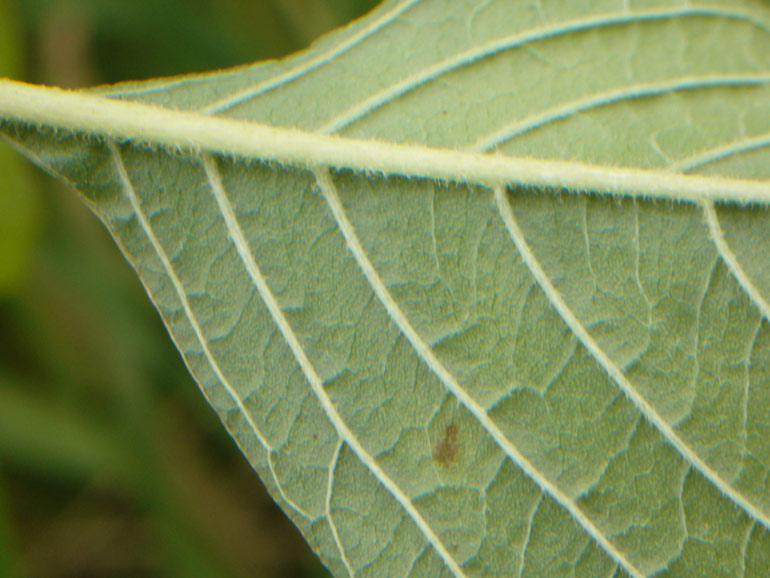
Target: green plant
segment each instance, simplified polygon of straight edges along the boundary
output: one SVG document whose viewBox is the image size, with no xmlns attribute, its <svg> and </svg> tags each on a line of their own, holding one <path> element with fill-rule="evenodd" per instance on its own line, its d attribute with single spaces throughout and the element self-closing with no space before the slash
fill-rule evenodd
<svg viewBox="0 0 770 578">
<path fill-rule="evenodd" d="M 335 574 L 413 575 L 765 575 L 770 567 L 770 446 L 765 432 L 770 422 L 770 251 L 766 251 L 770 123 L 770 5 L 755 0 L 694 2 L 562 1 L 451 2 L 407 0 L 385 2 L 373 14 L 290 59 L 221 72 L 74 93 L 0 82 L 0 127 L 12 146 L 75 188 L 103 220 L 140 276 L 199 385 L 276 499 Z"/>
</svg>

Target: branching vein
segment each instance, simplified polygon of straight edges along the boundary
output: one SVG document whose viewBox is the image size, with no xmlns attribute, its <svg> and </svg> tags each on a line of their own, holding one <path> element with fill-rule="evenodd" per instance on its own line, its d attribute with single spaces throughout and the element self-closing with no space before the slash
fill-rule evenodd
<svg viewBox="0 0 770 578">
<path fill-rule="evenodd" d="M 287 505 L 306 518 L 313 519 L 310 515 L 305 512 L 286 495 L 273 467 L 272 458 L 273 449 L 264 437 L 246 408 L 243 399 L 225 376 L 209 345 L 185 292 L 184 287 L 162 245 L 157 237 L 144 213 L 120 153 L 116 145 L 110 141 L 108 145 L 114 160 L 121 184 L 141 227 L 161 262 L 173 286 L 187 318 L 200 345 L 204 355 L 215 375 L 242 415 L 247 422 L 252 432 L 266 451 L 266 459 L 271 476 L 278 490 L 281 497 Z"/>
<path fill-rule="evenodd" d="M 484 408 L 478 404 L 458 382 L 454 375 L 442 364 L 426 341 L 418 334 L 392 296 L 373 266 L 349 220 L 328 171 L 319 170 L 315 173 L 320 188 L 341 231 L 349 248 L 370 285 L 392 320 L 405 336 L 421 359 L 441 382 L 479 422 L 505 453 L 544 493 L 548 495 L 569 512 L 579 525 L 605 550 L 608 555 L 631 575 L 637 578 L 644 576 L 625 556 L 578 506 L 576 502 L 548 479 L 513 445 L 494 422 Z"/>
<path fill-rule="evenodd" d="M 574 116 L 579 113 L 629 100 L 663 95 L 670 93 L 710 88 L 760 86 L 770 85 L 770 74 L 749 74 L 689 76 L 662 81 L 621 87 L 589 95 L 584 98 L 567 102 L 561 105 L 512 123 L 490 134 L 480 137 L 470 150 L 486 151 L 528 132 L 542 128 L 551 123 Z"/>
<path fill-rule="evenodd" d="M 334 477 L 340 454 L 344 443 L 340 440 L 333 455 L 329 468 L 327 482 L 327 488 L 325 504 L 325 514 L 329 522 L 333 537 L 339 551 L 341 558 L 349 576 L 353 578 L 355 573 L 348 559 L 337 529 L 331 510 L 331 502 L 333 491 L 333 485 Z"/>
<path fill-rule="evenodd" d="M 264 278 L 252 253 L 222 184 L 218 169 L 213 158 L 208 155 L 203 155 L 202 162 L 218 206 L 224 219 L 228 234 L 257 290 L 262 298 L 271 316 L 291 350 L 323 410 L 340 437 L 353 451 L 359 459 L 405 510 L 440 557 L 454 576 L 461 577 L 466 576 L 457 562 L 449 552 L 406 494 L 386 473 L 362 445 L 356 436 L 342 418 L 325 390 L 321 379 L 279 305 L 275 296 Z"/>
<path fill-rule="evenodd" d="M 765 319 L 770 321 L 770 303 L 765 299 L 760 290 L 751 280 L 725 239 L 717 213 L 713 203 L 709 201 L 703 201 L 702 205 L 712 239 L 722 259 L 740 286 L 746 293 Z"/>
<path fill-rule="evenodd" d="M 696 16 L 718 17 L 749 22 L 766 32 L 770 32 L 767 26 L 759 21 L 750 13 L 741 11 L 692 6 L 683 8 L 632 12 L 607 13 L 595 16 L 563 22 L 499 39 L 463 52 L 424 69 L 407 78 L 369 97 L 350 109 L 341 113 L 318 130 L 323 133 L 336 133 L 386 104 L 445 74 L 508 50 L 549 38 L 592 29 L 650 21 Z"/>
<path fill-rule="evenodd" d="M 655 409 L 604 350 L 570 308 L 526 241 L 506 192 L 508 185 L 613 195 L 681 200 L 701 204 L 716 251 L 764 318 L 770 321 L 770 303 L 750 278 L 725 239 L 714 202 L 770 203 L 770 182 L 600 166 L 581 163 L 481 154 L 518 136 L 578 113 L 623 101 L 697 89 L 770 85 L 770 74 L 754 72 L 687 76 L 612 88 L 567 102 L 511 123 L 479 138 L 469 152 L 331 136 L 401 97 L 449 73 L 510 50 L 553 37 L 600 28 L 688 17 L 712 17 L 744 22 L 770 35 L 770 27 L 749 11 L 692 5 L 686 1 L 681 8 L 634 11 L 627 9 L 547 25 L 490 41 L 437 62 L 372 95 L 334 117 L 314 133 L 213 116 L 288 84 L 329 63 L 389 25 L 422 0 L 400 0 L 332 48 L 309 57 L 281 73 L 211 103 L 197 112 L 186 112 L 88 94 L 49 89 L 0 80 L 0 118 L 104 139 L 112 156 L 124 195 L 171 283 L 206 361 L 265 452 L 268 470 L 283 502 L 304 517 L 312 518 L 286 495 L 273 466 L 274 449 L 258 428 L 243 399 L 218 362 L 176 270 L 146 215 L 115 141 L 179 150 L 199 155 L 229 238 L 247 273 L 340 440 L 329 465 L 324 510 L 345 570 L 354 575 L 332 515 L 333 478 L 345 445 L 405 511 L 454 577 L 465 577 L 462 567 L 404 490 L 382 468 L 343 419 L 259 267 L 223 185 L 213 153 L 312 169 L 322 194 L 356 262 L 392 322 L 400 329 L 418 356 L 450 393 L 474 416 L 510 460 L 542 490 L 530 520 L 522 557 L 522 570 L 536 510 L 547 495 L 563 508 L 618 566 L 635 578 L 645 575 L 574 500 L 543 474 L 504 434 L 485 409 L 463 387 L 410 322 L 369 259 L 344 208 L 329 169 L 349 170 L 362 174 L 379 173 L 493 187 L 498 212 L 517 250 L 544 294 L 580 342 L 640 412 L 682 456 L 694 468 L 753 519 L 744 542 L 744 552 L 757 523 L 770 530 L 770 517 L 711 468 Z M 739 154 L 770 146 L 770 134 L 761 134 L 724 144 L 682 161 L 676 168 L 683 172 Z M 639 277 L 638 222 L 636 218 L 637 283 L 644 294 Z M 148 91 L 162 90 L 187 80 L 153 85 Z"/>
<path fill-rule="evenodd" d="M 641 394 L 599 345 L 569 307 L 544 270 L 529 246 L 516 220 L 510 202 L 506 197 L 505 186 L 499 185 L 494 188 L 496 202 L 502 219 L 517 249 L 539 285 L 553 306 L 583 345 L 647 420 L 654 425 L 667 441 L 679 451 L 683 458 L 688 462 L 725 495 L 761 524 L 770 530 L 770 517 L 742 495 L 696 454 Z"/>
<path fill-rule="evenodd" d="M 770 133 L 765 133 L 750 137 L 745 137 L 723 145 L 704 151 L 680 161 L 670 168 L 683 172 L 690 172 L 697 168 L 723 160 L 742 153 L 746 153 L 756 150 L 770 147 Z"/>
<path fill-rule="evenodd" d="M 345 138 L 317 134 L 109 99 L 88 94 L 34 86 L 0 79 L 0 115 L 29 124 L 63 129 L 98 137 L 194 152 L 207 151 L 299 167 L 331 167 L 363 173 L 380 172 L 385 174 L 492 186 L 503 183 L 579 192 L 593 191 L 599 194 L 696 201 L 703 199 L 770 204 L 770 182 L 672 174 L 668 171 L 654 171 L 608 167 L 575 162 L 538 160 Z"/>
<path fill-rule="evenodd" d="M 761 291 L 751 279 L 730 247 L 725 238 L 714 204 L 711 200 L 705 199 L 701 202 L 712 239 L 722 259 L 734 277 L 766 320 L 770 321 L 770 304 Z M 748 151 L 763 146 L 770 146 L 770 135 L 762 135 L 755 138 L 741 140 L 694 156 L 672 165 L 669 169 L 683 172 L 691 171 L 735 154 Z"/>
</svg>

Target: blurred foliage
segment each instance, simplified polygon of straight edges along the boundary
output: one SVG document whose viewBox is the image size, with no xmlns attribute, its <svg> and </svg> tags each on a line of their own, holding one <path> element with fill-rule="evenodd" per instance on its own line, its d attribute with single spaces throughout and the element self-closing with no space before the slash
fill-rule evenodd
<svg viewBox="0 0 770 578">
<path fill-rule="evenodd" d="M 0 420 L 0 577 L 176 576 L 197 577 L 260 576 L 322 576 L 326 574 L 295 529 L 274 504 L 193 383 L 137 279 L 104 230 L 73 193 L 27 165 L 4 145 L 0 145 Z M 73 87 L 221 68 L 282 55 L 308 44 L 314 37 L 372 9 L 376 0 L 23 0 L 0 0 L 0 76 Z"/>
<path fill-rule="evenodd" d="M 32 257 L 35 229 L 39 214 L 38 198 L 29 178 L 29 169 L 21 158 L 4 147 L 0 152 L 0 174 L 2 178 L 0 185 L 0 264 L 0 299 L 4 294 L 19 290 Z M 20 53 L 19 21 L 11 7 L 4 0 L 0 2 L 0 76 L 16 76 L 19 72 L 21 58 Z"/>
</svg>

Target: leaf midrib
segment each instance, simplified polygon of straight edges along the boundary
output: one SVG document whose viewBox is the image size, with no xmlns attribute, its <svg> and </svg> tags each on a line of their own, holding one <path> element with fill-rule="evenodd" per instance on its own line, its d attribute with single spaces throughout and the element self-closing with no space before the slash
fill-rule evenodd
<svg viewBox="0 0 770 578">
<path fill-rule="evenodd" d="M 693 202 L 708 199 L 713 201 L 770 204 L 770 182 L 719 177 L 673 174 L 668 171 L 609 167 L 583 163 L 504 156 L 357 139 L 314 133 L 163 108 L 157 106 L 111 99 L 85 93 L 30 85 L 8 80 L 0 80 L 0 116 L 28 125 L 61 129 L 122 142 L 129 142 L 154 147 L 165 147 L 194 154 L 206 151 L 220 154 L 308 168 L 329 167 L 334 169 L 491 186 L 502 184 L 582 192 L 613 196 L 619 195 Z"/>
<path fill-rule="evenodd" d="M 208 117 L 198 113 L 183 113 L 151 106 L 92 97 L 107 104 L 106 113 L 117 111 L 112 104 L 142 107 L 125 114 L 139 118 L 150 110 L 160 112 L 159 123 L 142 121 L 151 126 L 179 120 L 178 132 L 161 135 L 149 134 L 140 127 L 124 125 L 110 130 L 83 124 L 77 110 L 63 112 L 57 98 L 57 107 L 63 117 L 47 120 L 31 119 L 37 123 L 103 137 L 185 150 L 194 154 L 208 151 L 323 170 L 328 167 L 366 173 L 374 171 L 401 176 L 436 179 L 494 187 L 499 192 L 506 183 L 593 192 L 600 195 L 615 194 L 702 202 L 712 234 L 720 254 L 755 303 L 758 301 L 740 280 L 741 266 L 725 243 L 714 210 L 713 201 L 730 201 L 770 203 L 770 182 L 674 175 L 667 171 L 651 171 L 616 169 L 581 163 L 570 163 L 510 157 L 495 158 L 495 163 L 487 162 L 488 155 L 336 137 L 326 137 L 313 133 L 278 128 L 247 122 Z M 306 156 L 292 154 L 298 143 L 323 149 L 326 155 L 316 159 L 308 150 Z M 769 146 L 770 136 L 763 135 L 752 140 L 755 146 Z M 8 83 L 0 81 L 0 116 L 5 105 L 3 90 Z M 335 538 L 348 571 L 350 567 L 335 531 Z M 211 136 L 215 131 L 232 138 L 231 142 Z M 276 153 L 263 148 L 282 144 L 285 148 Z M 768 307 L 760 297 L 760 308 L 768 319 Z M 93 100 L 83 103 L 100 110 L 102 105 Z M 269 445 L 263 444 L 268 452 L 268 463 L 272 472 Z M 259 142 L 249 149 L 249 138 Z M 14 117 L 28 123 L 31 117 Z M 370 155 L 353 155 L 362 149 Z M 335 463 L 340 451 L 340 444 L 335 453 Z M 249 415 L 241 408 L 250 424 Z M 387 156 L 388 163 L 379 164 Z M 449 172 L 448 165 L 457 169 Z M 186 118 L 175 119 L 180 114 Z M 416 3 L 406 2 L 398 6 Z M 766 517 L 762 522 L 768 526 Z"/>
</svg>

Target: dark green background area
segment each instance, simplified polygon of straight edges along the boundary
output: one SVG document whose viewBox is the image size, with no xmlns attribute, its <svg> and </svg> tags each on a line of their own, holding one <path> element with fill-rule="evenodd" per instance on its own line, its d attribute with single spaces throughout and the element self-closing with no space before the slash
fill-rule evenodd
<svg viewBox="0 0 770 578">
<path fill-rule="evenodd" d="M 29 166 L 6 146 L 0 144 L 0 576 L 71 577 L 110 576 L 322 576 L 326 574 L 293 526 L 275 506 L 193 382 L 138 281 L 102 227 L 71 191 Z M 76 87 L 222 68 L 282 55 L 307 45 L 314 37 L 372 9 L 376 0 L 0 0 L 0 76 L 54 85 Z"/>
</svg>

